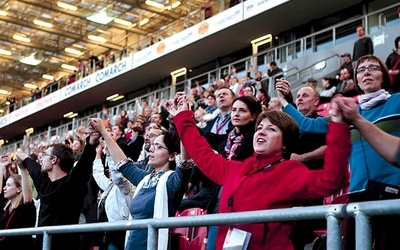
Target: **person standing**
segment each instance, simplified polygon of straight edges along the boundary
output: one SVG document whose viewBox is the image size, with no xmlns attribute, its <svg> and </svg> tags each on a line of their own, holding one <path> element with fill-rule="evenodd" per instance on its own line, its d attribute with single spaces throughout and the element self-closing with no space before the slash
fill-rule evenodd
<svg viewBox="0 0 400 250">
<path fill-rule="evenodd" d="M 354 43 L 353 52 L 353 60 L 356 61 L 362 56 L 371 54 L 371 56 L 374 52 L 373 43 L 370 37 L 365 36 L 365 31 L 364 27 L 360 26 L 358 26 L 356 30 L 356 32 L 358 36 L 358 40 Z"/>
<path fill-rule="evenodd" d="M 358 98 L 359 104 L 357 109 L 362 117 L 368 121 L 373 123 L 379 128 L 395 137 L 400 138 L 399 122 L 400 112 L 400 94 L 397 93 L 392 95 L 387 92 L 389 85 L 389 74 L 385 65 L 378 57 L 371 55 L 360 57 L 356 65 L 356 82 L 364 93 Z M 357 202 L 387 199 L 396 199 L 400 196 L 385 192 L 379 193 L 377 189 L 371 188 L 371 181 L 377 181 L 394 186 L 400 186 L 400 169 L 396 167 L 391 163 L 382 158 L 379 154 L 364 138 L 359 136 L 359 132 L 355 129 L 352 129 L 352 149 L 350 159 L 351 178 L 348 198 L 349 202 Z M 372 239 L 375 243 L 376 249 L 393 249 L 392 246 L 396 244 L 398 235 L 395 233 L 400 221 L 400 216 L 396 215 L 380 216 L 372 217 L 371 221 L 372 235 Z M 297 111 L 283 99 L 282 101 L 283 111 L 294 117 L 303 132 L 323 133 L 328 131 L 328 118 L 319 117 L 314 119 L 305 117 Z M 355 223 L 354 218 L 347 218 L 345 226 L 344 249 L 354 249 L 356 244 L 355 239 Z M 277 89 L 286 93 L 290 92 L 289 85 L 287 83 L 277 86 Z"/>
<path fill-rule="evenodd" d="M 32 194 L 32 188 L 29 181 L 28 172 L 24 169 L 20 168 L 21 175 L 13 174 L 8 178 L 5 187 L 3 188 L 4 196 L 8 201 L 5 207 L 1 209 L 0 218 L 0 230 L 5 229 L 10 229 L 34 227 L 36 219 L 36 208 L 33 201 Z M 6 236 L 0 237 L 0 249 L 32 249 L 33 243 L 31 235 L 25 235 L 23 236 Z M 11 162 L 10 157 L 4 154 L 0 159 L 0 174 Z"/>
<path fill-rule="evenodd" d="M 193 113 L 187 108 L 187 97 L 178 92 L 174 100 L 168 101 L 166 107 L 174 118 L 174 122 L 187 152 L 202 171 L 217 183 L 224 186 L 220 201 L 219 212 L 224 213 L 261 210 L 267 209 L 288 208 L 301 204 L 303 200 L 316 199 L 331 194 L 338 190 L 347 178 L 348 157 L 351 149 L 349 125 L 343 123 L 341 116 L 333 117 L 327 139 L 327 146 L 323 170 L 311 171 L 298 161 L 286 160 L 297 144 L 300 133 L 296 122 L 287 115 L 279 111 L 273 111 L 265 112 L 258 116 L 256 124 L 256 131 L 253 138 L 254 155 L 244 161 L 229 160 L 214 152 L 204 137 L 201 136 L 193 120 Z M 293 224 L 289 222 L 277 222 L 275 223 L 260 223 L 233 225 L 220 225 L 218 229 L 216 249 L 223 249 L 225 239 L 229 233 L 238 229 L 252 234 L 248 244 L 248 249 L 256 250 L 267 249 L 294 249 L 288 237 L 292 229 Z"/>
<path fill-rule="evenodd" d="M 388 57 L 386 61 L 386 65 L 389 71 L 390 78 L 391 82 L 391 86 L 390 88 L 391 92 L 396 93 L 400 91 L 400 36 L 398 36 L 395 40 L 395 46 L 396 50 L 393 51 Z"/>
<path fill-rule="evenodd" d="M 86 144 L 80 159 L 74 167 L 75 158 L 72 149 L 68 146 L 64 144 L 54 144 L 47 148 L 43 154 L 39 157 L 41 164 L 29 158 L 27 154 L 20 152 L 17 155 L 18 160 L 22 161 L 21 168 L 28 170 L 40 197 L 40 206 L 38 222 L 39 227 L 44 226 L 63 225 L 78 224 L 81 211 L 82 211 L 84 199 L 87 193 L 87 184 L 90 178 L 92 171 L 92 164 L 96 155 L 95 149 L 99 142 L 100 134 L 95 131 L 89 126 L 89 135 L 86 139 Z M 52 235 L 51 244 L 51 249 L 58 250 L 71 250 L 78 249 L 80 243 L 79 234 L 73 233 L 69 234 L 56 234 Z M 43 235 L 38 235 L 36 241 L 36 249 L 42 249 Z"/>
<path fill-rule="evenodd" d="M 350 78 L 353 79 L 354 75 L 353 64 L 352 62 L 350 53 L 344 53 L 344 54 L 340 56 L 343 58 L 343 63 L 342 63 L 339 71 L 339 75 L 341 70 L 342 69 L 346 68 L 350 74 Z"/>
</svg>

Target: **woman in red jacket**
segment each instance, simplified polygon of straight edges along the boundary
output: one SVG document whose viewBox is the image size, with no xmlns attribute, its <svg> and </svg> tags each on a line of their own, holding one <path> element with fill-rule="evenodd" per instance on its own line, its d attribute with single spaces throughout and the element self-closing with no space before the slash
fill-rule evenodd
<svg viewBox="0 0 400 250">
<path fill-rule="evenodd" d="M 288 208 L 300 205 L 305 199 L 319 199 L 335 192 L 346 183 L 347 177 L 348 158 L 351 148 L 349 125 L 343 123 L 340 114 L 334 109 L 326 141 L 328 146 L 325 153 L 323 170 L 310 171 L 301 163 L 287 158 L 298 142 L 299 132 L 297 124 L 291 117 L 280 111 L 271 111 L 263 113 L 258 117 L 253 141 L 254 155 L 244 161 L 226 160 L 220 154 L 215 154 L 204 138 L 200 135 L 196 127 L 192 112 L 187 107 L 187 99 L 182 93 L 178 93 L 173 101 L 168 101 L 166 105 L 168 111 L 175 117 L 174 122 L 186 150 L 200 169 L 213 181 L 224 186 L 220 202 L 219 213 L 262 210 L 269 209 Z M 288 238 L 292 229 L 293 224 L 289 222 L 277 222 L 273 223 L 243 224 L 234 226 L 235 228 L 252 233 L 248 249 L 293 249 L 292 243 Z M 225 237 L 232 226 L 220 226 L 218 230 L 216 249 L 222 249 Z"/>
</svg>

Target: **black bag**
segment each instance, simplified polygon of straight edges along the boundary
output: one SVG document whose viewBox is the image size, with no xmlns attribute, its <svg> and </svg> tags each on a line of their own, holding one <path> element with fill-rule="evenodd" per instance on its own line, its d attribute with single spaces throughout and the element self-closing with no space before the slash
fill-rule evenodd
<svg viewBox="0 0 400 250">
<path fill-rule="evenodd" d="M 400 198 L 400 187 L 389 184 L 376 181 L 372 180 L 369 179 L 368 181 L 366 190 L 367 200 L 381 200 L 392 199 L 396 199 Z"/>
</svg>

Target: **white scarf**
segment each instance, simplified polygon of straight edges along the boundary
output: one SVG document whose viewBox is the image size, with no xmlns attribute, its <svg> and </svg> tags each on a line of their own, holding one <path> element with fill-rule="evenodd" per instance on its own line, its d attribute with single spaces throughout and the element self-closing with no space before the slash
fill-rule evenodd
<svg viewBox="0 0 400 250">
<path fill-rule="evenodd" d="M 388 99 L 389 99 L 391 95 L 386 91 L 383 89 L 379 89 L 381 90 L 372 93 L 360 95 L 358 98 L 359 103 L 362 110 L 369 110 L 376 106 L 378 104 L 384 102 Z"/>
<path fill-rule="evenodd" d="M 153 218 L 164 218 L 168 217 L 168 203 L 167 182 L 169 175 L 176 171 L 170 170 L 161 175 L 156 188 L 154 207 Z M 158 229 L 158 250 L 167 250 L 168 246 L 169 230 L 168 228 Z M 146 183 L 150 179 L 151 173 L 142 179 L 137 186 L 134 197 L 138 194 L 144 183 Z"/>
</svg>

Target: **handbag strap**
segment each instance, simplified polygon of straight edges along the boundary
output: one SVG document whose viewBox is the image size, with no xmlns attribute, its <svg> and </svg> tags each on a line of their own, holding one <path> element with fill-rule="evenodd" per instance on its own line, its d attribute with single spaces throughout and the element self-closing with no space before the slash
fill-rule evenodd
<svg viewBox="0 0 400 250">
<path fill-rule="evenodd" d="M 397 61 L 393 67 L 392 70 L 395 70 L 400 62 L 400 55 Z"/>
</svg>

